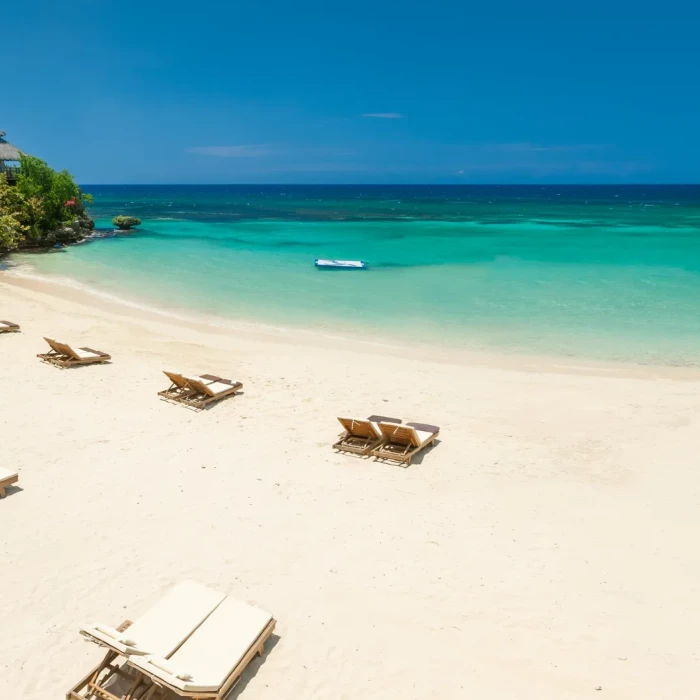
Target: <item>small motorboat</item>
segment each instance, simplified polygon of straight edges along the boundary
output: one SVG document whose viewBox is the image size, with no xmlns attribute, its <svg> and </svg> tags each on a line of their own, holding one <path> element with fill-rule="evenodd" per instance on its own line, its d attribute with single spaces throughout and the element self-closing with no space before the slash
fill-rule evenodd
<svg viewBox="0 0 700 700">
<path fill-rule="evenodd" d="M 357 269 L 367 269 L 367 265 L 364 261 L 356 260 L 341 260 L 315 259 L 315 267 L 319 269 L 344 269 L 348 270 Z"/>
</svg>

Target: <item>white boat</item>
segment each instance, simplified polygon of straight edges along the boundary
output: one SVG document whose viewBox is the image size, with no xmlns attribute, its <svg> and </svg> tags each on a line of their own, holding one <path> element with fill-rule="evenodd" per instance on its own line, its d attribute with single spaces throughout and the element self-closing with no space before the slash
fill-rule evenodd
<svg viewBox="0 0 700 700">
<path fill-rule="evenodd" d="M 356 260 L 341 260 L 315 259 L 315 267 L 322 269 L 366 269 L 366 264 L 364 261 Z"/>
</svg>

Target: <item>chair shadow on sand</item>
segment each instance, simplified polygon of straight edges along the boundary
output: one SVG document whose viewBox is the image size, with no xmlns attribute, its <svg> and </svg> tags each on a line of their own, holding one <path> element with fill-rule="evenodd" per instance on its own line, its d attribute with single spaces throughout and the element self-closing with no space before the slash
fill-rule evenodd
<svg viewBox="0 0 700 700">
<path fill-rule="evenodd" d="M 2 497 L 0 497 L 0 502 L 6 498 L 15 495 L 24 491 L 23 488 L 15 484 L 11 485 L 5 486 L 5 495 Z"/>
<path fill-rule="evenodd" d="M 198 407 L 194 406 L 181 402 L 177 402 L 179 406 L 196 413 L 208 412 L 209 411 L 216 408 L 220 403 L 224 403 L 225 401 L 224 399 L 223 401 L 209 404 L 202 407 Z M 242 391 L 237 391 L 234 398 L 245 396 L 246 392 Z M 167 399 L 160 399 L 162 400 L 167 402 Z"/>
<path fill-rule="evenodd" d="M 361 460 L 378 462 L 387 466 L 406 468 L 418 465 L 418 466 L 422 465 L 424 458 L 437 446 L 443 441 L 436 438 L 431 444 L 419 452 L 412 460 L 410 465 L 401 463 L 397 461 L 392 461 L 387 459 L 383 460 L 376 460 L 371 454 L 363 455 L 344 452 L 343 455 Z M 326 448 L 327 443 L 323 442 L 318 445 Z"/>
<path fill-rule="evenodd" d="M 281 639 L 279 635 L 273 633 L 269 638 L 265 645 L 265 649 L 263 655 L 252 660 L 241 675 L 239 680 L 232 688 L 224 700 L 237 700 L 245 690 L 248 684 L 257 674 L 258 671 L 265 662 L 269 654 L 277 645 Z"/>
<path fill-rule="evenodd" d="M 433 451 L 436 447 L 443 441 L 439 439 L 435 439 L 432 443 L 420 451 L 412 460 L 410 465 L 401 464 L 396 466 L 400 466 L 404 468 L 409 468 L 413 466 L 418 466 L 422 465 L 423 461 L 427 455 Z M 391 462 L 386 462 L 389 464 Z"/>
<path fill-rule="evenodd" d="M 214 403 L 211 403 L 198 410 L 206 412 L 214 409 L 217 405 L 226 403 L 228 398 L 236 399 L 236 398 L 245 396 L 246 392 L 242 390 L 238 390 L 232 397 L 228 397 L 222 401 Z"/>
</svg>

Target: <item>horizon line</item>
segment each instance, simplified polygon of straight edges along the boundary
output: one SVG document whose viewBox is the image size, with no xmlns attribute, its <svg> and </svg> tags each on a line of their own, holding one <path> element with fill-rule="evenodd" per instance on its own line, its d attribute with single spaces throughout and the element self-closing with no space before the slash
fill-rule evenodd
<svg viewBox="0 0 700 700">
<path fill-rule="evenodd" d="M 430 183 L 383 183 L 379 182 L 365 183 L 316 183 L 312 182 L 296 183 L 272 182 L 241 182 L 217 183 L 79 183 L 80 186 L 140 187 L 159 186 L 191 187 L 202 186 L 210 187 L 217 186 L 223 187 L 230 186 L 259 186 L 282 187 L 378 187 L 395 186 L 406 187 L 433 187 L 437 186 L 450 187 L 632 187 L 649 186 L 666 187 L 689 186 L 700 186 L 700 182 L 622 182 L 618 183 L 604 182 L 579 183 L 573 182 L 527 183 L 466 183 L 462 182 Z"/>
</svg>

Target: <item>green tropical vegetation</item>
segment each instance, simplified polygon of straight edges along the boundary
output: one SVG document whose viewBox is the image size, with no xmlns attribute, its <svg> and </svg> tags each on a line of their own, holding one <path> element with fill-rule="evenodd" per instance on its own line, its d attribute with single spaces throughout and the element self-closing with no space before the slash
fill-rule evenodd
<svg viewBox="0 0 700 700">
<path fill-rule="evenodd" d="M 56 241 L 78 240 L 94 226 L 85 210 L 85 205 L 92 203 L 92 197 L 82 192 L 68 172 L 64 170 L 59 172 L 52 170 L 42 159 L 23 154 L 15 184 L 9 184 L 6 175 L 0 172 L 0 251 L 12 250 L 24 246 L 48 245 Z"/>
<path fill-rule="evenodd" d="M 137 226 L 141 224 L 141 220 L 137 217 L 122 215 L 117 215 L 112 220 L 112 224 L 121 230 L 130 230 L 133 226 Z"/>
</svg>

